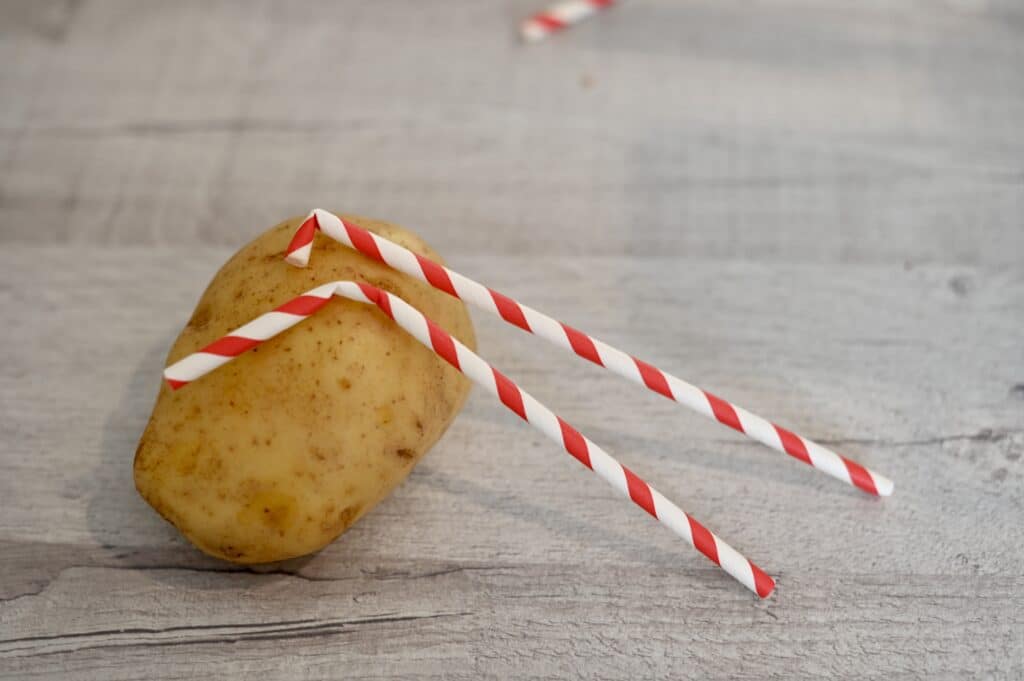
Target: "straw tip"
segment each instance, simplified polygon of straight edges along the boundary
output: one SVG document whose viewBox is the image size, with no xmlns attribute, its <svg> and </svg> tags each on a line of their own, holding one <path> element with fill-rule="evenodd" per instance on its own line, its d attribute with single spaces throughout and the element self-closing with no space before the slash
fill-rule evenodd
<svg viewBox="0 0 1024 681">
<path fill-rule="evenodd" d="M 877 493 L 879 497 L 888 497 L 892 495 L 894 490 L 894 483 L 887 478 L 876 475 L 874 480 Z"/>
<path fill-rule="evenodd" d="M 308 264 L 308 251 L 301 253 L 302 249 L 285 255 L 285 261 L 291 265 L 300 268 L 305 268 Z"/>
<path fill-rule="evenodd" d="M 188 381 L 177 380 L 172 378 L 165 374 L 164 378 L 166 382 L 172 391 L 176 391 L 188 383 Z"/>
<path fill-rule="evenodd" d="M 522 24 L 520 32 L 522 40 L 527 43 L 535 43 L 541 41 L 548 35 L 548 31 L 533 20 L 528 20 Z"/>
<path fill-rule="evenodd" d="M 775 580 L 756 566 L 751 564 L 754 580 L 755 593 L 762 599 L 766 599 L 774 592 L 776 585 Z"/>
</svg>

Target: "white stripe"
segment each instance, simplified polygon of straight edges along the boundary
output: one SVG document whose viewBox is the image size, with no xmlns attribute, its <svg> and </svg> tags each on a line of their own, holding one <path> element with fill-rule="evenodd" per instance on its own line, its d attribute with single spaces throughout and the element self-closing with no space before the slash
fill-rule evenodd
<svg viewBox="0 0 1024 681">
<path fill-rule="evenodd" d="M 572 351 L 572 347 L 564 330 L 560 323 L 554 319 L 522 304 L 520 307 L 529 326 L 535 335 L 543 338 L 564 349 Z"/>
<path fill-rule="evenodd" d="M 743 584 L 749 589 L 757 594 L 757 590 L 752 568 L 749 561 L 737 551 L 716 536 L 712 534 L 716 545 L 719 564 L 725 571 Z"/>
<path fill-rule="evenodd" d="M 455 347 L 460 369 L 469 377 L 494 396 L 498 396 L 497 384 L 491 367 L 487 363 L 452 336 Z"/>
<path fill-rule="evenodd" d="M 335 295 L 341 297 L 353 300 L 357 302 L 363 302 L 368 304 L 375 305 L 374 301 L 370 300 L 356 282 L 350 281 L 342 281 L 340 282 L 333 282 L 314 289 L 314 291 L 329 289 L 327 297 Z"/>
<path fill-rule="evenodd" d="M 560 3 L 548 9 L 545 14 L 552 16 L 567 24 L 575 23 L 592 15 L 596 12 L 597 8 L 584 0 L 571 0 L 566 2 Z"/>
<path fill-rule="evenodd" d="M 348 282 L 329 282 L 303 293 L 300 297 L 304 296 L 315 297 L 325 299 L 331 298 L 339 287 L 339 286 Z"/>
<path fill-rule="evenodd" d="M 848 469 L 837 454 L 811 441 L 801 438 L 807 450 L 811 462 L 814 467 L 842 481 L 852 484 Z"/>
<path fill-rule="evenodd" d="M 666 373 L 665 376 L 671 391 L 676 401 L 688 407 L 709 418 L 715 418 L 709 403 L 703 391 L 696 387 L 676 377 Z"/>
<path fill-rule="evenodd" d="M 813 466 L 840 480 L 853 484 L 850 472 L 839 455 L 824 447 L 804 438 L 800 438 L 805 445 Z M 894 489 L 894 484 L 890 479 L 865 468 L 875 485 L 876 490 L 880 496 L 890 496 Z"/>
<path fill-rule="evenodd" d="M 886 477 L 866 469 L 868 473 L 874 482 L 877 491 L 880 496 L 890 496 L 894 490 L 894 483 Z"/>
<path fill-rule="evenodd" d="M 564 448 L 564 442 L 560 426 L 556 416 L 552 411 L 537 401 L 532 395 L 520 390 L 527 419 L 532 425 Z"/>
<path fill-rule="evenodd" d="M 352 244 L 344 227 L 342 220 L 332 213 L 321 209 L 315 209 L 313 212 L 316 216 L 320 230 L 326 235 L 352 248 Z"/>
<path fill-rule="evenodd" d="M 484 286 L 462 275 L 446 269 L 454 289 L 462 300 L 469 302 L 494 315 L 501 316 L 495 302 L 488 289 Z"/>
<path fill-rule="evenodd" d="M 780 437 L 774 426 L 770 422 L 739 407 L 733 405 L 733 408 L 746 435 L 770 447 L 784 451 Z"/>
<path fill-rule="evenodd" d="M 413 336 L 428 348 L 433 349 L 426 319 L 421 313 L 399 297 L 385 293 L 389 299 L 395 320 L 404 330 Z"/>
<path fill-rule="evenodd" d="M 539 22 L 532 20 L 525 21 L 521 28 L 521 34 L 524 40 L 531 42 L 536 42 L 546 37 L 550 32 L 547 27 Z"/>
<path fill-rule="evenodd" d="M 286 256 L 286 262 L 294 266 L 302 268 L 307 266 L 309 259 L 313 243 L 312 239 L 310 242 L 294 251 Z"/>
<path fill-rule="evenodd" d="M 589 451 L 590 461 L 593 471 L 597 474 L 625 497 L 630 498 L 625 472 L 620 464 L 602 449 L 587 438 L 584 437 Z"/>
<path fill-rule="evenodd" d="M 656 513 L 659 520 L 679 536 L 694 546 L 691 528 L 687 516 L 683 511 L 654 488 L 650 489 Z"/>
<path fill-rule="evenodd" d="M 197 352 L 187 356 L 164 370 L 164 378 L 179 381 L 193 381 L 230 361 L 232 357 L 224 356 L 201 352 Z"/>
<path fill-rule="evenodd" d="M 254 340 L 263 341 L 272 337 L 302 321 L 307 317 L 290 313 L 276 312 L 266 313 L 228 334 L 230 336 L 235 336 Z"/>
<path fill-rule="evenodd" d="M 373 235 L 374 240 L 385 262 L 392 267 L 422 281 L 427 281 L 420 265 L 413 252 L 390 241 Z"/>
<path fill-rule="evenodd" d="M 615 373 L 620 375 L 641 385 L 645 385 L 638 368 L 631 356 L 596 339 L 592 339 L 604 366 Z"/>
</svg>

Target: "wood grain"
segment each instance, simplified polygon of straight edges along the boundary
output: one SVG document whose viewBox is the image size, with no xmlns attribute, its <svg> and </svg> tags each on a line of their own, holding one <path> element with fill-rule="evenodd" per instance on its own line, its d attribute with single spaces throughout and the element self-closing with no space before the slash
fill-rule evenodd
<svg viewBox="0 0 1024 681">
<path fill-rule="evenodd" d="M 42 1 L 5 6 L 0 151 L 7 159 L 0 219 L 10 240 L 142 244 L 239 243 L 263 226 L 321 203 L 418 226 L 432 234 L 443 253 L 674 254 L 764 261 L 1014 263 L 1017 253 L 1002 247 L 1021 232 L 1024 95 L 1024 13 L 1014 0 L 843 3 L 641 0 L 542 45 L 524 46 L 516 40 L 515 27 L 538 3 L 420 2 L 315 2 L 300 10 L 284 2 Z"/>
<path fill-rule="evenodd" d="M 1021 671 L 1024 600 L 1021 393 L 1024 359 L 1015 335 L 1024 316 L 1024 274 L 944 267 L 719 265 L 650 258 L 470 257 L 458 264 L 467 273 L 486 273 L 493 284 L 861 459 L 898 480 L 896 496 L 875 501 L 620 380 L 478 315 L 483 353 L 779 577 L 778 595 L 761 604 L 478 391 L 445 439 L 396 494 L 322 554 L 259 574 L 202 557 L 142 503 L 132 487 L 130 461 L 159 380 L 163 354 L 210 272 L 229 252 L 15 246 L 0 257 L 7 361 L 0 377 L 5 412 L 1 528 L 4 563 L 0 667 L 21 678 L 73 670 L 80 678 L 140 678 L 154 673 L 172 678 L 196 673 L 247 675 L 257 669 L 319 678 L 343 675 L 539 677 L 735 673 L 751 678 L 773 675 L 1013 675 Z M 802 313 L 780 324 L 778 303 Z"/>
<path fill-rule="evenodd" d="M 93 679 L 298 678 L 1020 678 L 1024 673 L 1024 137 L 1024 18 L 1017 3 L 971 0 L 841 3 L 638 0 L 542 45 L 518 45 L 513 28 L 534 2 L 61 2 L 0 3 L 0 401 L 0 677 Z M 315 205 L 390 218 L 417 229 L 461 271 L 861 461 L 897 481 L 893 498 L 876 501 L 490 318 L 477 315 L 481 354 L 777 577 L 778 593 L 760 603 L 478 390 L 445 438 L 394 495 L 321 554 L 252 572 L 197 553 L 140 500 L 131 483 L 131 459 L 154 398 L 165 353 L 218 264 L 261 229 Z"/>
</svg>

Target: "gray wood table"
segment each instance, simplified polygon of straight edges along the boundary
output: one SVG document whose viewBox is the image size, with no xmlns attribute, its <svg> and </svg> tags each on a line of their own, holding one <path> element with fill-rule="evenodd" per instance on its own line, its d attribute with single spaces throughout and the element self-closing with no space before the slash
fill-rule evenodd
<svg viewBox="0 0 1024 681">
<path fill-rule="evenodd" d="M 1013 0 L 834 2 L 715 0 L 637 0 L 543 44 L 521 46 L 514 25 L 544 2 L 120 2 L 38 0 L 0 5 L 0 674 L 21 679 L 286 678 L 1021 678 L 1024 666 L 1024 14 Z M 477 313 L 481 352 L 778 578 L 776 595 L 760 602 L 478 390 L 450 431 L 396 493 L 319 555 L 257 571 L 205 558 L 146 506 L 132 487 L 131 461 L 159 383 L 164 355 L 209 277 L 234 249 L 274 222 L 316 206 L 379 216 L 417 229 L 458 269 L 886 473 L 897 482 L 894 497 L 878 501 Z"/>
</svg>

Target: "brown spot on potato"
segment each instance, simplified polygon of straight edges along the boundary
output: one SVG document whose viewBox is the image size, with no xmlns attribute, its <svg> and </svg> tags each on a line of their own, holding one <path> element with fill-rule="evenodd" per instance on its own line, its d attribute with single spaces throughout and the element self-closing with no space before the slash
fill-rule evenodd
<svg viewBox="0 0 1024 681">
<path fill-rule="evenodd" d="M 397 456 L 407 461 L 410 461 L 415 458 L 415 454 L 414 450 L 407 448 L 399 448 L 395 450 Z"/>
<path fill-rule="evenodd" d="M 241 524 L 260 524 L 279 531 L 289 529 L 294 523 L 296 499 L 289 495 L 270 490 L 255 493 L 243 508 L 236 514 L 236 520 Z"/>
<path fill-rule="evenodd" d="M 204 329 L 208 324 L 211 317 L 211 308 L 209 304 L 202 304 L 197 307 L 189 321 L 187 326 L 195 330 Z"/>
<path fill-rule="evenodd" d="M 245 557 L 245 552 L 236 548 L 232 545 L 223 545 L 219 547 L 219 552 L 226 557 L 237 560 Z"/>
<path fill-rule="evenodd" d="M 336 515 L 330 514 L 326 514 L 321 524 L 321 530 L 330 535 L 335 536 L 339 534 L 349 527 L 363 508 L 359 505 L 350 505 L 339 511 Z"/>
</svg>

